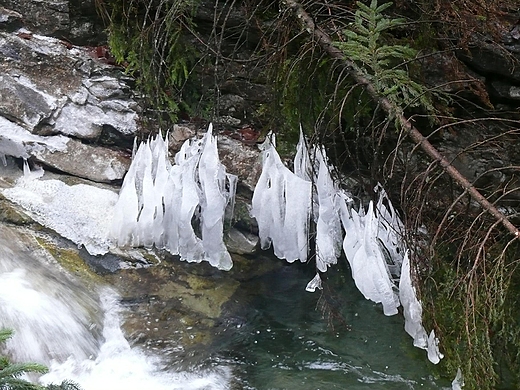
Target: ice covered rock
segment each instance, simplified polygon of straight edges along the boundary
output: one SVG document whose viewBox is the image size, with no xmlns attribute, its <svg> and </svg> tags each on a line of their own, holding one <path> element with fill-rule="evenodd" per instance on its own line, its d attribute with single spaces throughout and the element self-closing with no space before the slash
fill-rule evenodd
<svg viewBox="0 0 520 390">
<path fill-rule="evenodd" d="M 83 245 L 91 255 L 95 255 L 107 253 L 111 244 L 109 238 L 110 221 L 117 198 L 117 194 L 109 190 L 83 184 L 79 184 L 70 186 L 58 180 L 47 180 L 39 179 L 43 171 L 31 172 L 25 167 L 25 174 L 16 184 L 13 188 L 3 189 L 2 194 L 7 198 L 23 207 L 32 218 L 39 223 L 52 229 L 62 236 L 69 239 L 79 245 Z"/>
<path fill-rule="evenodd" d="M 414 346 L 424 349 L 428 348 L 427 339 L 428 339 L 427 334 L 422 324 L 422 307 L 421 303 L 417 298 L 415 289 L 412 284 L 410 264 L 408 253 L 406 253 L 403 260 L 399 285 L 399 296 L 402 307 L 405 320 L 405 330 L 413 339 Z"/>
<path fill-rule="evenodd" d="M 53 152 L 66 150 L 69 139 L 63 136 L 39 136 L 31 133 L 22 127 L 0 116 L 0 158 L 4 158 L 3 156 L 8 155 L 25 159 L 33 155 L 39 155 L 45 151 Z"/>
<path fill-rule="evenodd" d="M 307 259 L 309 225 L 312 191 L 311 182 L 297 176 L 285 167 L 278 154 L 271 139 L 267 137 L 262 155 L 263 159 L 263 166 L 261 174 L 253 195 L 251 214 L 258 222 L 260 242 L 262 249 L 267 249 L 272 245 L 276 256 L 281 259 L 285 259 L 289 262 L 293 262 L 298 259 L 304 263 Z"/>
<path fill-rule="evenodd" d="M 0 159 L 5 155 L 26 159 L 32 157 L 38 162 L 55 169 L 61 171 L 97 182 L 109 182 L 122 179 L 129 165 L 129 158 L 122 152 L 99 146 L 88 145 L 62 135 L 46 136 L 35 135 L 18 125 L 0 116 Z"/>
</svg>

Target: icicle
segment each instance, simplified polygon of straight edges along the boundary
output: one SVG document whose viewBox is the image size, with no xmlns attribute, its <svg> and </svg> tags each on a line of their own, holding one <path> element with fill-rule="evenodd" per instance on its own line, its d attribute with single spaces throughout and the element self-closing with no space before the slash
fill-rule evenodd
<svg viewBox="0 0 520 390">
<path fill-rule="evenodd" d="M 159 248 L 164 247 L 164 223 L 165 203 L 164 198 L 166 194 L 166 188 L 171 168 L 168 158 L 167 145 L 161 138 L 161 142 L 152 150 L 152 153 L 157 162 L 155 169 L 155 174 L 153 168 L 152 171 L 154 194 L 154 210 L 155 210 L 153 226 L 153 235 L 155 246 Z"/>
<path fill-rule="evenodd" d="M 201 220 L 203 245 L 206 258 L 212 266 L 225 270 L 230 270 L 233 264 L 230 256 L 223 242 L 223 221 L 228 198 L 225 194 L 226 175 L 224 167 L 220 164 L 218 155 L 216 139 L 212 135 L 212 126 L 210 125 L 204 141 L 204 147 L 201 156 L 198 170 L 202 194 L 201 205 Z"/>
<path fill-rule="evenodd" d="M 303 262 L 307 261 L 308 241 L 308 228 L 311 205 L 311 183 L 298 177 L 285 167 L 275 149 L 273 142 L 267 139 L 263 146 L 264 150 L 262 154 L 263 160 L 262 172 L 254 191 L 252 202 L 251 215 L 256 218 L 259 228 L 259 236 L 262 249 L 268 249 L 272 243 L 275 255 L 279 258 L 292 262 L 298 259 Z"/>
<path fill-rule="evenodd" d="M 435 333 L 433 329 L 429 336 L 427 341 L 428 345 L 427 351 L 428 353 L 428 359 L 434 364 L 438 364 L 440 361 L 444 356 L 439 350 L 438 343 L 439 345 L 439 339 L 435 337 Z"/>
<path fill-rule="evenodd" d="M 231 202 L 231 213 L 235 194 L 237 177 L 226 173 L 224 166 L 219 162 L 216 142 L 210 125 L 207 133 L 202 141 L 186 141 L 175 157 L 176 164 L 172 166 L 168 159 L 168 143 L 159 135 L 141 144 L 138 148 L 134 147 L 134 158 L 122 186 L 113 223 L 112 234 L 117 244 L 149 247 L 153 245 L 179 255 L 181 259 L 191 262 L 198 262 L 206 260 L 220 269 L 229 270 L 232 266 L 231 258 L 223 243 L 223 221 L 227 205 Z M 202 210 L 200 216 L 202 239 L 196 235 L 192 225 L 198 207 Z"/>
<path fill-rule="evenodd" d="M 154 220 L 156 202 L 155 198 L 157 194 L 154 190 L 152 171 L 153 157 L 149 141 L 143 147 L 142 157 L 140 161 L 140 173 L 142 173 L 141 196 L 141 209 L 137 221 L 136 232 L 138 245 L 142 245 L 150 249 L 153 246 L 154 240 L 153 234 L 154 228 L 153 224 Z"/>
<path fill-rule="evenodd" d="M 318 209 L 318 214 L 316 224 L 316 266 L 319 271 L 325 272 L 327 267 L 337 263 L 337 259 L 341 254 L 342 234 L 340 220 L 340 207 L 339 202 L 341 199 L 340 194 L 330 175 L 330 168 L 327 163 L 325 152 L 322 148 L 317 154 L 318 175 L 316 181 L 316 185 Z"/>
<path fill-rule="evenodd" d="M 345 206 L 342 207 L 342 221 L 346 234 L 343 243 L 343 248 L 351 266 L 353 279 L 358 289 L 366 298 L 378 303 L 382 303 L 384 313 L 386 316 L 397 314 L 397 308 L 399 304 L 387 267 L 380 249 L 377 243 L 377 220 L 374 214 L 372 201 L 365 217 L 362 207 L 359 214 L 352 209 L 352 217 L 349 216 Z"/>
<path fill-rule="evenodd" d="M 464 381 L 461 369 L 459 368 L 458 367 L 457 373 L 453 381 L 452 382 L 452 390 L 462 390 L 462 387 L 464 387 Z"/>
<path fill-rule="evenodd" d="M 400 274 L 401 266 L 404 258 L 405 248 L 403 239 L 404 233 L 404 226 L 381 184 L 378 183 L 374 190 L 378 195 L 378 200 L 376 208 L 378 214 L 379 226 L 378 238 L 390 256 L 389 263 L 390 261 L 389 268 L 391 274 L 398 278 Z"/>
<path fill-rule="evenodd" d="M 204 252 L 201 239 L 197 237 L 193 229 L 192 222 L 196 209 L 199 204 L 199 192 L 196 180 L 196 170 L 198 163 L 198 154 L 193 154 L 180 166 L 180 196 L 179 203 L 172 205 L 172 212 L 179 212 L 179 217 L 178 221 L 179 243 L 178 252 L 182 259 L 191 262 L 201 262 L 204 258 Z M 198 149 L 198 145 L 195 143 L 191 146 Z M 188 152 L 193 152 L 193 150 L 188 150 Z"/>
<path fill-rule="evenodd" d="M 406 253 L 402 265 L 400 282 L 399 283 L 399 297 L 403 308 L 403 312 L 405 320 L 405 330 L 413 339 L 413 345 L 419 348 L 427 349 L 427 335 L 422 323 L 422 307 L 420 302 L 417 298 L 415 289 L 412 284 L 410 264 L 408 253 Z"/>
<path fill-rule="evenodd" d="M 226 212 L 225 214 L 227 219 L 231 220 L 233 216 L 234 212 L 235 202 L 235 198 L 238 180 L 238 176 L 231 174 L 226 173 L 226 180 L 228 189 L 227 194 L 228 202 L 226 208 Z"/>
<path fill-rule="evenodd" d="M 321 291 L 322 287 L 322 282 L 319 273 L 316 273 L 315 277 L 308 283 L 306 287 L 306 291 L 311 292 L 315 292 L 316 288 L 320 289 Z"/>
<path fill-rule="evenodd" d="M 35 169 L 31 171 L 31 170 L 27 161 L 27 160 L 24 159 L 23 166 L 23 175 L 21 179 L 22 180 L 34 180 L 39 178 L 43 176 L 44 174 L 44 169 L 39 166 L 35 166 Z"/>
<path fill-rule="evenodd" d="M 136 190 L 135 176 L 129 171 L 126 176 L 121 189 L 118 200 L 115 206 L 114 212 L 114 216 L 110 235 L 118 246 L 133 245 L 135 230 L 138 214 L 138 198 Z"/>
<path fill-rule="evenodd" d="M 139 151 L 134 140 L 133 160 L 121 186 L 118 200 L 115 206 L 114 213 L 110 235 L 118 246 L 134 245 L 137 220 L 139 213 L 139 198 L 136 180 L 137 176 L 137 171 L 139 164 L 135 161 L 138 159 Z"/>
<path fill-rule="evenodd" d="M 301 125 L 300 126 L 300 134 L 299 141 L 297 145 L 296 152 L 294 160 L 294 173 L 299 177 L 307 181 L 311 181 L 312 173 L 312 165 L 309 156 L 308 148 L 307 148 L 305 139 Z"/>
</svg>

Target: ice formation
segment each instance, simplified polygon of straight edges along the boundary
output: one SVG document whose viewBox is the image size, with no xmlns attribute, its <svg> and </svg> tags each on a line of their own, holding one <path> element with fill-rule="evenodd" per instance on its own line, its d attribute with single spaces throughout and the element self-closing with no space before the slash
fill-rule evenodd
<svg viewBox="0 0 520 390">
<path fill-rule="evenodd" d="M 392 217 L 383 228 L 371 202 L 366 216 L 363 209 L 360 213 L 348 209 L 348 204 L 353 200 L 332 180 L 330 167 L 323 147 L 308 151 L 302 131 L 300 137 L 294 162 L 294 174 L 283 165 L 271 142 L 264 152 L 264 162 L 262 175 L 254 193 L 252 215 L 257 219 L 263 248 L 267 248 L 272 240 L 276 256 L 292 261 L 298 258 L 302 261 L 307 261 L 307 247 L 308 221 L 311 215 L 316 227 L 316 263 L 317 273 L 314 279 L 307 284 L 306 291 L 313 291 L 321 286 L 319 272 L 326 272 L 329 266 L 336 264 L 343 248 L 351 265 L 353 278 L 358 288 L 366 298 L 382 304 L 386 315 L 396 314 L 399 303 L 396 292 L 380 243 L 388 242 L 392 245 L 388 250 L 393 258 L 398 242 L 388 224 L 392 224 L 397 217 L 395 211 L 382 206 L 386 217 Z M 291 184 L 287 185 L 295 176 L 299 177 L 301 185 L 305 185 L 306 191 L 299 190 L 295 195 L 290 193 Z M 291 217 L 292 223 L 287 226 L 285 220 L 290 211 L 293 216 L 297 213 L 304 216 L 303 220 Z M 305 251 L 290 251 L 285 248 L 305 248 Z M 289 229 L 298 230 L 305 233 L 300 235 L 291 233 Z M 315 183 L 315 189 L 311 192 L 311 182 Z M 342 226 L 346 233 L 343 241 Z M 379 237 L 379 232 L 384 232 L 384 236 Z M 310 157 L 311 153 L 314 157 L 313 162 Z M 304 241 L 296 241 L 301 237 Z M 299 228 L 295 223 L 300 223 Z"/>
<path fill-rule="evenodd" d="M 227 207 L 233 205 L 237 176 L 227 174 L 225 168 L 219 161 L 216 141 L 210 124 L 208 131 L 202 140 L 187 140 L 175 157 L 175 165 L 169 163 L 167 142 L 159 135 L 153 139 L 141 144 L 135 153 L 131 166 L 124 180 L 115 210 L 111 234 L 117 245 L 156 247 L 167 250 L 173 254 L 180 255 L 181 259 L 191 262 L 209 261 L 211 265 L 223 270 L 229 270 L 232 266 L 231 258 L 223 242 L 223 224 Z M 200 220 L 201 239 L 196 233 L 192 223 L 195 218 Z"/>
<path fill-rule="evenodd" d="M 109 190 L 83 184 L 79 184 L 70 186 L 58 180 L 47 180 L 39 179 L 43 174 L 43 169 L 30 172 L 26 164 L 24 168 L 24 176 L 18 180 L 13 188 L 4 189 L 2 193 L 5 197 L 23 207 L 35 221 L 54 230 L 61 235 L 79 245 L 83 245 L 91 255 L 97 255 L 107 253 L 111 244 L 108 238 L 110 222 L 114 206 L 117 200 L 117 194 Z"/>
<path fill-rule="evenodd" d="M 408 252 L 406 252 L 403 260 L 399 285 L 399 298 L 403 307 L 403 312 L 405 320 L 405 330 L 413 339 L 413 346 L 427 350 L 428 358 L 433 364 L 438 364 L 443 357 L 439 350 L 439 340 L 435 336 L 434 330 L 431 331 L 429 337 L 422 324 L 422 307 L 421 303 L 417 298 L 416 291 L 412 284 L 411 272 Z"/>
<path fill-rule="evenodd" d="M 382 303 L 384 313 L 386 316 L 397 314 L 397 308 L 399 304 L 395 286 L 392 282 L 387 264 L 378 242 L 379 220 L 374 211 L 373 202 L 370 202 L 366 216 L 362 211 L 359 213 L 352 209 L 350 215 L 342 213 L 342 222 L 346 233 L 343 243 L 343 248 L 352 270 L 352 276 L 356 285 L 359 290 L 366 298 L 378 303 Z"/>
<path fill-rule="evenodd" d="M 322 282 L 319 273 L 316 273 L 315 277 L 308 283 L 306 287 L 306 291 L 311 292 L 315 292 L 316 288 L 321 289 L 322 289 Z"/>
<path fill-rule="evenodd" d="M 22 127 L 0 116 L 0 127 L 1 131 L 0 138 L 0 161 L 6 164 L 5 155 L 27 159 L 32 154 L 37 154 L 45 150 L 55 151 L 58 150 L 62 151 L 67 149 L 68 138 L 62 135 L 50 136 L 44 136 L 34 135 Z"/>
<path fill-rule="evenodd" d="M 290 262 L 299 259 L 304 263 L 307 259 L 307 249 L 309 222 L 311 215 L 316 227 L 316 263 L 317 273 L 314 279 L 307 284 L 306 291 L 312 291 L 322 286 L 319 272 L 326 272 L 328 267 L 336 263 L 341 251 L 342 246 L 351 264 L 353 277 L 357 286 L 367 299 L 382 303 L 386 315 L 396 314 L 399 303 L 394 285 L 380 245 L 379 230 L 379 220 L 376 216 L 371 202 L 367 215 L 349 210 L 347 205 L 353 200 L 334 183 L 324 148 L 308 150 L 301 131 L 294 163 L 294 173 L 287 169 L 278 156 L 273 142 L 268 137 L 263 154 L 264 159 L 262 173 L 253 195 L 253 205 L 251 214 L 257 219 L 262 248 L 267 249 L 272 242 L 275 255 Z M 388 230 L 384 230 L 386 234 L 384 241 L 390 240 Z M 389 214 L 396 214 L 393 209 L 385 211 Z M 342 226 L 347 233 L 344 241 Z M 315 187 L 314 192 L 311 188 L 314 181 Z M 314 161 L 309 157 L 314 154 Z"/>
<path fill-rule="evenodd" d="M 452 382 L 452 390 L 462 390 L 462 387 L 464 387 L 464 381 L 462 373 L 462 372 L 459 367 L 456 374 L 456 375 L 453 381 Z"/>
<path fill-rule="evenodd" d="M 316 266 L 319 271 L 323 272 L 327 271 L 327 267 L 337 263 L 337 260 L 341 253 L 342 234 L 340 216 L 340 203 L 345 201 L 341 195 L 340 191 L 333 181 L 330 174 L 330 169 L 326 159 L 325 151 L 321 149 L 316 153 L 316 157 L 318 168 L 316 183 L 318 210 L 316 221 Z"/>
<path fill-rule="evenodd" d="M 328 267 L 337 263 L 337 260 L 341 254 L 342 238 L 342 233 L 340 213 L 341 207 L 347 202 L 351 201 L 347 194 L 336 185 L 331 176 L 331 167 L 328 163 L 326 153 L 324 148 L 320 148 L 314 149 L 309 152 L 301 128 L 300 129 L 300 137 L 294 162 L 294 170 L 295 174 L 306 181 L 315 182 L 315 187 L 312 196 L 312 214 L 313 220 L 316 226 L 316 269 L 321 272 L 326 272 Z M 310 155 L 314 154 L 314 164 L 311 162 Z M 319 272 L 316 277 L 319 278 Z"/>
<path fill-rule="evenodd" d="M 253 195 L 251 215 L 256 218 L 259 228 L 259 236 L 262 249 L 267 249 L 272 245 L 276 256 L 281 259 L 285 259 L 289 262 L 293 262 L 298 259 L 303 262 L 307 261 L 309 223 L 312 191 L 311 182 L 298 177 L 283 164 L 275 148 L 270 136 L 268 136 L 263 147 L 263 169 Z"/>
<path fill-rule="evenodd" d="M 399 297 L 403 308 L 403 312 L 405 320 L 405 330 L 414 340 L 413 345 L 419 348 L 427 349 L 427 344 L 428 336 L 422 324 L 422 306 L 420 302 L 417 298 L 415 289 L 412 284 L 410 266 L 408 253 L 406 253 L 402 264 L 401 275 L 399 283 Z"/>
<path fill-rule="evenodd" d="M 378 195 L 378 200 L 376 205 L 376 209 L 378 214 L 378 239 L 381 244 L 388 255 L 387 258 L 388 267 L 391 275 L 399 278 L 406 250 L 403 238 L 404 236 L 404 227 L 402 222 L 394 208 L 381 184 L 378 183 L 374 190 Z"/>
<path fill-rule="evenodd" d="M 439 350 L 439 340 L 435 335 L 435 334 L 434 330 L 431 330 L 430 334 L 428 337 L 427 343 L 428 345 L 427 349 L 428 359 L 434 364 L 438 364 L 440 361 L 444 356 Z"/>
<path fill-rule="evenodd" d="M 233 206 L 237 180 L 236 176 L 227 174 L 224 167 L 219 161 L 216 139 L 211 136 L 211 128 L 206 136 L 199 164 L 199 175 L 202 197 L 200 198 L 201 210 L 201 226 L 204 252 L 211 265 L 223 269 L 231 269 L 232 265 L 232 260 L 223 242 L 223 222 L 227 204 Z"/>
<path fill-rule="evenodd" d="M 414 338 L 414 345 L 427 350 L 429 360 L 436 364 L 443 357 L 438 348 L 438 340 L 432 330 L 429 337 L 422 325 L 422 308 L 412 284 L 408 254 L 403 240 L 404 226 L 382 186 L 378 184 L 374 190 L 378 197 L 377 203 L 370 202 L 367 210 L 362 206 L 356 211 L 352 206 L 353 200 L 333 181 L 325 150 L 321 148 L 308 149 L 301 131 L 294 162 L 294 173 L 286 169 L 276 151 L 273 138 L 269 137 L 264 146 L 262 174 L 254 192 L 252 214 L 258 221 L 262 249 L 267 249 L 272 243 L 275 255 L 290 262 L 299 259 L 303 262 L 307 260 L 307 244 L 310 219 L 314 220 L 316 231 L 316 276 L 305 286 L 308 292 L 323 288 L 320 273 L 327 271 L 328 267 L 336 263 L 342 248 L 350 264 L 354 282 L 361 293 L 368 299 L 382 304 L 385 315 L 395 315 L 402 303 L 405 320 L 405 330 Z"/>
</svg>

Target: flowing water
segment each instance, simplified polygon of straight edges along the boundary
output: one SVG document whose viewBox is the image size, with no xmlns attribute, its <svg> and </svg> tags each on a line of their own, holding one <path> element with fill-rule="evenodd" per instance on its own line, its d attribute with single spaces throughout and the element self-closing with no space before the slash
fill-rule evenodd
<svg viewBox="0 0 520 390">
<path fill-rule="evenodd" d="M 91 287 L 70 276 L 51 258 L 23 241 L 23 237 L 0 225 L 0 326 L 15 329 L 15 335 L 6 345 L 8 354 L 16 361 L 38 361 L 50 367 L 50 372 L 39 379 L 43 383 L 58 383 L 65 379 L 75 380 L 86 390 L 121 389 L 129 390 L 198 389 L 318 390 L 335 389 L 440 389 L 449 387 L 448 381 L 434 380 L 432 365 L 428 363 L 424 351 L 413 348 L 411 339 L 403 331 L 403 319 L 399 316 L 385 317 L 378 306 L 366 300 L 359 294 L 345 269 L 332 270 L 328 285 L 335 287 L 324 295 L 305 293 L 304 288 L 311 276 L 301 267 L 285 265 L 276 271 L 243 281 L 226 307 L 210 343 L 204 345 L 204 352 L 176 357 L 170 349 L 167 356 L 159 350 L 149 350 L 129 343 L 121 329 L 127 310 L 120 302 L 117 292 L 107 286 Z"/>
</svg>

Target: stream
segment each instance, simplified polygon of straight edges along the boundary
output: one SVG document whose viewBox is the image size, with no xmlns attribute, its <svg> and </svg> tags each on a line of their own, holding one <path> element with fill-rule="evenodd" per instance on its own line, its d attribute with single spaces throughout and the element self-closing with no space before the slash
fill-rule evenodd
<svg viewBox="0 0 520 390">
<path fill-rule="evenodd" d="M 38 249 L 28 234 L 7 226 L 0 226 L 0 327 L 15 329 L 15 335 L 6 343 L 6 352 L 14 361 L 36 361 L 49 366 L 50 372 L 38 379 L 42 383 L 59 383 L 65 379 L 76 381 L 86 390 L 113 389 L 147 389 L 151 390 L 176 389 L 299 389 L 303 390 L 348 389 L 450 389 L 449 381 L 435 377 L 433 365 L 429 364 L 424 352 L 412 346 L 412 341 L 403 329 L 403 318 L 399 315 L 385 318 L 380 306 L 364 299 L 348 275 L 346 262 L 331 270 L 324 294 L 303 291 L 313 270 L 283 263 L 266 254 L 259 254 L 247 261 L 273 265 L 273 269 L 242 280 L 209 329 L 211 337 L 204 342 L 182 345 L 182 338 L 161 348 L 165 334 L 145 337 L 147 341 L 126 333 L 124 324 L 141 317 L 152 318 L 159 313 L 142 313 L 138 304 L 121 298 L 119 285 L 87 283 L 64 269 L 48 252 Z M 224 283 L 227 273 L 216 271 L 205 276 L 213 282 Z M 180 331 L 171 327 L 176 322 L 160 319 L 169 335 Z M 177 262 L 175 266 L 195 269 L 202 265 Z M 140 277 L 144 279 L 154 267 L 138 270 Z M 197 321 L 184 328 L 196 334 Z M 149 321 L 136 322 L 144 327 L 151 326 Z M 144 284 L 132 288 L 146 289 Z"/>
</svg>

